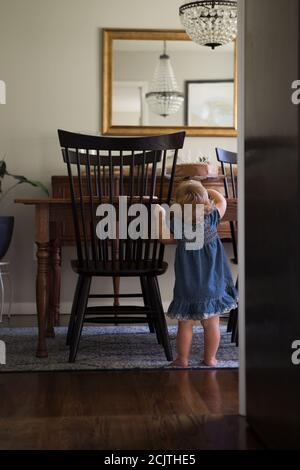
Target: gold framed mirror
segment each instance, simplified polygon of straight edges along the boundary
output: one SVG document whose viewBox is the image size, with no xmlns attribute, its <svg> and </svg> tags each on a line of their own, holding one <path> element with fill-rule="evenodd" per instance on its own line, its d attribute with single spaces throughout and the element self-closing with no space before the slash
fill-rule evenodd
<svg viewBox="0 0 300 470">
<path fill-rule="evenodd" d="M 185 32 L 180 30 L 154 30 L 104 29 L 102 35 L 102 135 L 150 135 L 175 132 L 179 130 L 185 130 L 187 136 L 220 137 L 235 137 L 237 133 L 237 59 L 236 42 L 213 50 L 199 46 L 191 41 Z M 163 91 L 168 97 L 168 108 L 160 102 L 155 87 L 155 79 L 158 84 L 168 82 L 173 91 Z M 162 79 L 161 74 L 165 74 Z"/>
</svg>

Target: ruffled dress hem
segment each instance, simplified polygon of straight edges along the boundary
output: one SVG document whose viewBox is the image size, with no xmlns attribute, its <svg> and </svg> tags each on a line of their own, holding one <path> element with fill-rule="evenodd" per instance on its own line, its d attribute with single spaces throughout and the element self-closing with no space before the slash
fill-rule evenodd
<svg viewBox="0 0 300 470">
<path fill-rule="evenodd" d="M 208 299 L 204 299 L 200 301 L 196 299 L 187 300 L 182 298 L 174 298 L 169 307 L 167 315 L 170 319 L 185 320 L 201 320 L 208 319 L 214 316 L 226 314 L 238 307 L 238 301 L 234 287 L 218 298 Z"/>
</svg>

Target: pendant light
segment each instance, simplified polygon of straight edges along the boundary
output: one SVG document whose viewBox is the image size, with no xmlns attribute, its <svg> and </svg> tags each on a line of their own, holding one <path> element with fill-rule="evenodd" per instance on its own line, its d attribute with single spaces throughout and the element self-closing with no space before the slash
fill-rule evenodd
<svg viewBox="0 0 300 470">
<path fill-rule="evenodd" d="M 186 3 L 179 8 L 179 13 L 182 24 L 191 40 L 200 45 L 214 48 L 231 42 L 237 38 L 237 1 L 221 1 L 203 0 Z"/>
<path fill-rule="evenodd" d="M 170 61 L 170 58 L 166 51 L 166 41 L 164 41 L 164 49 L 163 54 L 160 55 L 159 62 L 156 67 L 153 79 L 150 85 L 150 91 L 146 95 L 146 99 L 150 109 L 154 113 L 164 117 L 174 114 L 180 109 L 184 100 L 184 94 L 179 91 L 173 68 Z"/>
</svg>

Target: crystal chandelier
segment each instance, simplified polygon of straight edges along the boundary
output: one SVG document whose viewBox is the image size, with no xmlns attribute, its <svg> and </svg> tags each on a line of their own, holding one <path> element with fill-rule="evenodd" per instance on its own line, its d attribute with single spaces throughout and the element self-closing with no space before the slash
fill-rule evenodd
<svg viewBox="0 0 300 470">
<path fill-rule="evenodd" d="M 237 1 L 217 1 L 204 0 L 186 3 L 179 8 L 179 13 L 181 21 L 187 33 L 191 40 L 200 45 L 211 47 L 213 50 L 214 48 L 231 42 L 237 37 Z"/>
<path fill-rule="evenodd" d="M 150 109 L 153 112 L 164 117 L 174 114 L 179 110 L 184 100 L 184 94 L 180 92 L 177 83 L 173 69 L 171 64 L 169 55 L 166 52 L 166 42 L 164 42 L 164 52 L 159 58 L 159 62 L 156 67 L 153 79 L 150 85 L 150 92 L 146 94 L 146 99 Z"/>
</svg>

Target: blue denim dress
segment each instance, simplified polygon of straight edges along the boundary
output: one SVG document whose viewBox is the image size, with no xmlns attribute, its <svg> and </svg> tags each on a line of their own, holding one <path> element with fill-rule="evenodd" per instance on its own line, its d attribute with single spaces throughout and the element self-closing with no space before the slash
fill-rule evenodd
<svg viewBox="0 0 300 470">
<path fill-rule="evenodd" d="M 168 309 L 168 317 L 180 320 L 201 320 L 210 318 L 212 316 L 227 313 L 237 307 L 237 292 L 232 277 L 226 253 L 217 232 L 217 227 L 220 220 L 219 211 L 215 208 L 211 213 L 205 216 L 204 221 L 204 244 L 201 249 L 193 250 L 186 250 L 186 240 L 178 240 L 175 259 L 175 276 L 174 297 Z M 171 230 L 174 231 L 174 224 L 171 224 Z"/>
</svg>

